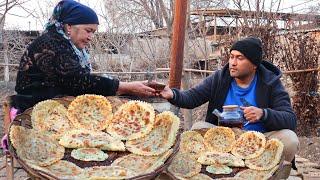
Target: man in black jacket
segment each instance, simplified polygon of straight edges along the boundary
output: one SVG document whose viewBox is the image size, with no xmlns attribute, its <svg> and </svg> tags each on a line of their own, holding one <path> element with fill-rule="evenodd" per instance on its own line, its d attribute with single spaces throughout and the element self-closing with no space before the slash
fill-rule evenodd
<svg viewBox="0 0 320 180">
<path fill-rule="evenodd" d="M 161 92 L 161 96 L 168 100 L 173 104 L 179 107 L 191 109 L 199 106 L 209 101 L 206 118 L 205 122 L 198 122 L 193 125 L 191 129 L 208 128 L 218 124 L 218 118 L 212 113 L 214 109 L 222 110 L 222 106 L 227 105 L 239 105 L 243 111 L 243 115 L 248 122 L 243 129 L 259 131 L 265 134 L 267 137 L 280 139 L 285 144 L 284 154 L 287 161 L 291 162 L 299 148 L 299 141 L 297 136 L 294 132 L 296 125 L 296 116 L 292 109 L 290 99 L 288 94 L 280 80 L 282 74 L 278 68 L 269 62 L 262 60 L 262 43 L 260 39 L 253 37 L 249 37 L 238 41 L 232 45 L 228 64 L 205 79 L 198 85 L 188 90 L 182 91 L 175 89 L 171 89 L 167 87 Z M 246 104 L 244 104 L 243 99 L 245 99 Z"/>
</svg>

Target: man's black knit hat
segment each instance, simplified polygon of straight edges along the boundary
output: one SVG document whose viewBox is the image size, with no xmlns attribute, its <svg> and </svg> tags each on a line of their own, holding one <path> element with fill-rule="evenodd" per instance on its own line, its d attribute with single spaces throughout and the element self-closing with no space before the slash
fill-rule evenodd
<svg viewBox="0 0 320 180">
<path fill-rule="evenodd" d="M 234 43 L 231 48 L 230 51 L 231 52 L 232 50 L 236 50 L 240 52 L 254 64 L 254 65 L 259 66 L 262 60 L 262 53 L 263 55 L 262 47 L 262 43 L 260 39 L 255 37 L 248 37 Z"/>
</svg>

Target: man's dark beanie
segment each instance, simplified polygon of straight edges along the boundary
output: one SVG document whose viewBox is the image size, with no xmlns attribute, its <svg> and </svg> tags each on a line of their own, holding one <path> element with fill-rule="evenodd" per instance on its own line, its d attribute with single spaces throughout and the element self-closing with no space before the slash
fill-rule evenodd
<svg viewBox="0 0 320 180">
<path fill-rule="evenodd" d="M 77 2 L 78 1 L 70 0 L 63 0 L 58 3 L 58 4 L 54 9 L 54 13 L 53 13 L 58 22 L 62 22 L 64 24 L 76 25 L 81 24 L 99 24 L 98 17 L 94 10 L 89 7 Z"/>
<path fill-rule="evenodd" d="M 263 55 L 262 47 L 262 43 L 260 39 L 255 37 L 248 37 L 234 43 L 231 48 L 230 51 L 231 52 L 232 50 L 236 50 L 240 52 L 254 64 L 254 65 L 259 66 L 262 60 L 262 53 Z"/>
</svg>

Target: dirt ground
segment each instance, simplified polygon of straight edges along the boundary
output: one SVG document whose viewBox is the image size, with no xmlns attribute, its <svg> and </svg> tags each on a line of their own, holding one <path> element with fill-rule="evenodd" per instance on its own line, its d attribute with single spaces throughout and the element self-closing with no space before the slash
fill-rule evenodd
<svg viewBox="0 0 320 180">
<path fill-rule="evenodd" d="M 299 156 L 309 159 L 312 162 L 314 162 L 320 165 L 320 137 L 299 137 L 300 143 L 300 149 L 298 153 Z M 6 96 L 14 94 L 14 84 L 12 83 L 7 84 L 3 83 L 0 83 L 0 100 L 1 104 L 2 104 Z M 194 121 L 198 121 L 204 118 L 204 115 L 206 111 L 206 104 L 196 108 L 193 112 Z M 3 118 L 1 118 L 0 121 L 0 135 L 2 138 L 3 134 Z M 1 109 L 0 107 L 0 117 L 3 117 L 2 107 Z M 0 154 L 1 156 L 2 154 L 2 150 Z"/>
</svg>

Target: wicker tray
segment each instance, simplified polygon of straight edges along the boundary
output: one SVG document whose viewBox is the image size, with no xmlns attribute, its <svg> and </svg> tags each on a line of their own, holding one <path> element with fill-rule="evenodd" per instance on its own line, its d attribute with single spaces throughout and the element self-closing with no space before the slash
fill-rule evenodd
<svg viewBox="0 0 320 180">
<path fill-rule="evenodd" d="M 229 174 L 212 174 L 206 171 L 206 169 L 207 165 L 202 165 L 200 173 L 206 174 L 207 175 L 214 179 L 224 178 L 229 177 L 233 177 L 239 172 L 250 168 L 247 167 L 232 167 L 232 172 Z M 281 172 L 284 166 L 283 167 L 284 158 L 283 154 L 279 164 L 279 167 L 269 179 L 270 180 L 272 180 L 279 179 L 279 175 Z M 167 169 L 164 173 L 169 176 L 172 180 L 180 180 L 177 178 L 171 173 L 170 173 Z M 198 132 L 199 132 L 203 137 L 205 133 L 206 133 L 208 129 L 204 128 L 206 129 L 202 129 L 194 130 Z M 239 132 L 242 130 L 238 129 L 238 133 Z M 240 135 L 239 133 L 238 135 Z"/>
<path fill-rule="evenodd" d="M 126 155 L 131 153 L 127 151 L 124 152 L 106 151 L 109 156 L 107 160 L 99 162 L 97 161 L 86 162 L 75 159 L 71 157 L 71 153 L 72 149 L 65 148 L 65 152 L 64 156 L 62 160 L 66 160 L 71 162 L 82 168 L 86 167 L 99 166 L 103 166 L 101 165 L 107 166 L 111 164 L 114 160 L 120 157 Z M 32 168 L 19 158 L 14 147 L 12 146 L 10 138 L 8 140 L 9 146 L 9 150 L 10 154 L 16 158 L 18 162 L 22 167 L 30 176 L 34 178 L 47 179 L 60 179 L 55 176 L 39 170 L 36 170 Z M 163 171 L 170 163 L 177 152 L 179 147 L 180 135 L 183 130 L 179 130 L 175 144 L 173 148 L 173 152 L 170 157 L 166 160 L 164 164 L 157 168 L 154 172 L 137 176 L 129 179 L 135 179 L 139 180 L 148 179 L 153 179 Z M 29 108 L 24 112 L 18 115 L 11 124 L 10 129 L 12 125 L 19 125 L 28 128 L 32 128 L 31 121 L 31 116 L 32 108 Z M 74 98 L 69 96 L 68 97 L 58 98 L 53 99 L 58 101 L 66 106 L 68 106 Z M 126 102 L 132 98 L 126 97 L 117 97 L 121 102 Z M 149 98 L 151 99 L 143 99 L 143 100 L 151 103 L 155 101 L 158 103 L 159 99 L 155 99 Z M 136 97 L 132 99 L 137 99 Z"/>
</svg>

